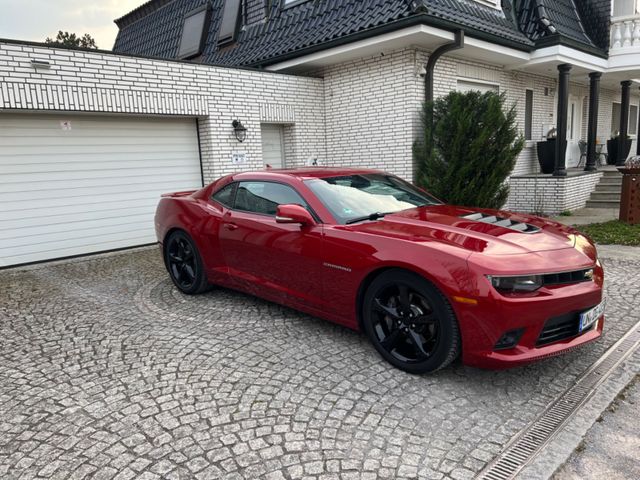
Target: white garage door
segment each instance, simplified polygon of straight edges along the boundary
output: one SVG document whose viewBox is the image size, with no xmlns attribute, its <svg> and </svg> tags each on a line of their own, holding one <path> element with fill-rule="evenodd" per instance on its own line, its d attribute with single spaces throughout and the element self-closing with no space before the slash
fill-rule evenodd
<svg viewBox="0 0 640 480">
<path fill-rule="evenodd" d="M 195 119 L 137 118 L 125 117 L 12 114 L 0 114 L 0 267 L 152 243 L 156 241 L 153 217 L 161 193 L 199 188 L 202 184 L 196 125 Z"/>
</svg>

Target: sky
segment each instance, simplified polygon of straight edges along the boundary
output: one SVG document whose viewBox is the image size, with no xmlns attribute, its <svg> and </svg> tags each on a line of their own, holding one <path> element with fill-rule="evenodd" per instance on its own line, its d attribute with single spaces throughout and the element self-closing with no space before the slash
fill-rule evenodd
<svg viewBox="0 0 640 480">
<path fill-rule="evenodd" d="M 113 20 L 122 16 L 144 3 L 147 0 L 0 0 L 0 38 L 42 42 L 48 37 L 54 38 L 59 30 L 67 31 L 81 35 L 88 33 L 95 39 L 99 49 L 110 50 L 113 46 L 118 29 Z"/>
</svg>

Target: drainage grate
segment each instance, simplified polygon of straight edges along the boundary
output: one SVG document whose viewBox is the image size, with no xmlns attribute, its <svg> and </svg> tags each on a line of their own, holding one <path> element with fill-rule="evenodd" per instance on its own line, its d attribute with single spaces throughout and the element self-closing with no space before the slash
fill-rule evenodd
<svg viewBox="0 0 640 480">
<path fill-rule="evenodd" d="M 555 435 L 573 415 L 591 396 L 599 384 L 621 363 L 632 354 L 640 344 L 640 322 L 638 322 L 582 375 L 561 397 L 556 400 L 535 420 L 512 441 L 499 456 L 483 469 L 476 478 L 480 480 L 506 480 L 513 479 Z"/>
</svg>

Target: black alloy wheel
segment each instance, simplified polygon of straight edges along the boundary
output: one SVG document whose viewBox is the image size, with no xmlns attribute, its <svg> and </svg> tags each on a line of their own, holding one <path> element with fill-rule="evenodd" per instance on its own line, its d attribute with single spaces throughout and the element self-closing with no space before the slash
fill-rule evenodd
<svg viewBox="0 0 640 480">
<path fill-rule="evenodd" d="M 436 371 L 448 365 L 458 356 L 460 345 L 459 331 L 454 312 L 446 299 L 434 286 L 418 275 L 402 270 L 388 270 L 375 279 L 365 294 L 363 309 L 363 323 L 364 329 L 374 346 L 383 357 L 396 367 L 411 373 L 423 373 Z"/>
<path fill-rule="evenodd" d="M 165 243 L 165 264 L 175 285 L 185 294 L 194 294 L 201 293 L 207 290 L 209 286 L 200 255 L 192 239 L 184 231 L 174 231 L 167 239 Z"/>
</svg>

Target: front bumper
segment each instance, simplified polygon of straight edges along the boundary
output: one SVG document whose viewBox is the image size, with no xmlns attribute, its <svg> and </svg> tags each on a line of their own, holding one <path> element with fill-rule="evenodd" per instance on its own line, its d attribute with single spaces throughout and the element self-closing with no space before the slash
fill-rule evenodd
<svg viewBox="0 0 640 480">
<path fill-rule="evenodd" d="M 534 294 L 518 296 L 504 296 L 492 289 L 488 289 L 485 296 L 479 297 L 477 305 L 454 305 L 461 327 L 463 346 L 463 362 L 467 365 L 483 368 L 501 369 L 522 365 L 567 352 L 599 338 L 604 327 L 604 314 L 597 320 L 592 327 L 581 333 L 576 331 L 559 340 L 544 344 L 540 344 L 540 336 L 547 322 L 558 317 L 577 316 L 581 313 L 599 304 L 603 298 L 603 274 L 599 265 L 595 280 L 587 282 L 543 288 Z M 522 329 L 522 335 L 514 347 L 503 349 L 497 349 L 496 344 L 505 332 Z"/>
</svg>

